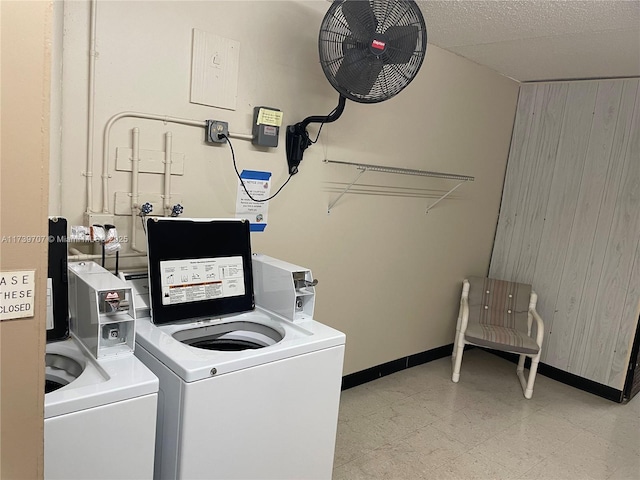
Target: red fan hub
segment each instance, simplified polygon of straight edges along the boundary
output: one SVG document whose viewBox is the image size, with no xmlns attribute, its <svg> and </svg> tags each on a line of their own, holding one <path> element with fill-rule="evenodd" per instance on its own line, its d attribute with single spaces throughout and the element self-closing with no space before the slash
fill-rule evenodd
<svg viewBox="0 0 640 480">
<path fill-rule="evenodd" d="M 371 52 L 375 55 L 381 55 L 386 51 L 388 42 L 387 37 L 381 34 L 377 34 L 377 35 L 373 37 L 370 43 L 369 47 Z"/>
</svg>

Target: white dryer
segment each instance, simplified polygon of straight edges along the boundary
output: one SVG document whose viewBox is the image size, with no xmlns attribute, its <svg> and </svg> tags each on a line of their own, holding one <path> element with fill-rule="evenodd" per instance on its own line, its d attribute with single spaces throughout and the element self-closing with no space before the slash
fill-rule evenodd
<svg viewBox="0 0 640 480">
<path fill-rule="evenodd" d="M 332 472 L 345 340 L 345 334 L 313 320 L 309 310 L 314 284 L 309 271 L 291 265 L 281 271 L 291 285 L 294 319 L 254 305 L 254 286 L 248 222 L 239 220 L 207 220 L 162 219 L 148 221 L 147 227 L 152 317 L 137 320 L 136 355 L 158 376 L 160 383 L 157 429 L 155 479 L 247 479 L 276 480 L 329 479 Z M 267 280 L 256 282 L 261 293 L 269 297 L 283 286 Z M 304 279 L 297 289 L 299 297 L 297 303 L 293 270 L 302 270 Z M 270 285 L 278 286 L 274 292 L 264 292 Z M 269 263 L 264 256 L 254 262 Z"/>
</svg>

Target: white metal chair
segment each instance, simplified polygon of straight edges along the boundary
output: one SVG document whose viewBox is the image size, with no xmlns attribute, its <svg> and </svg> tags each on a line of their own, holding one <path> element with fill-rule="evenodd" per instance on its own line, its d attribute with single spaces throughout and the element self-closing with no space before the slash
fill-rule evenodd
<svg viewBox="0 0 640 480">
<path fill-rule="evenodd" d="M 469 344 L 519 354 L 519 360 L 516 372 L 522 386 L 525 398 L 531 399 L 543 341 L 544 329 L 543 321 L 536 311 L 537 295 L 530 285 L 480 277 L 470 277 L 464 280 L 452 357 L 453 367 L 452 381 L 458 383 L 460 376 L 460 369 L 465 344 Z M 526 357 L 532 358 L 528 380 L 524 376 L 524 366 Z M 532 326 L 534 318 L 536 322 L 536 338 L 531 338 Z"/>
</svg>

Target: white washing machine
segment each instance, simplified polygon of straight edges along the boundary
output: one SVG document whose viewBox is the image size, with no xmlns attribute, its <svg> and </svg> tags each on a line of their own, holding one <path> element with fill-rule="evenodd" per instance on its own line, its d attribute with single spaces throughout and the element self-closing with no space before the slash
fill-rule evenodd
<svg viewBox="0 0 640 480">
<path fill-rule="evenodd" d="M 344 334 L 312 319 L 315 285 L 310 271 L 263 256 L 250 257 L 249 222 L 234 220 L 191 220 L 162 219 L 147 221 L 149 280 L 152 317 L 137 319 L 136 354 L 158 377 L 160 382 L 157 428 L 155 479 L 248 479 L 275 480 L 330 479 L 332 473 L 345 341 Z M 261 303 L 280 308 L 279 312 L 260 307 Z M 254 271 L 256 275 L 254 301 Z"/>
<path fill-rule="evenodd" d="M 157 377 L 130 352 L 96 360 L 79 339 L 69 332 L 69 278 L 76 289 L 80 284 L 74 273 L 67 270 L 66 219 L 52 218 L 49 222 L 49 231 L 54 240 L 49 245 L 49 258 L 47 300 L 47 341 L 45 362 L 44 437 L 44 479 L 150 479 L 153 474 L 156 410 L 159 384 Z M 78 311 L 76 302 L 82 302 L 86 308 L 92 303 L 87 290 L 71 294 L 72 311 Z M 93 315 L 88 314 L 76 319 L 76 327 L 91 325 L 98 315 L 98 306 L 94 303 Z M 97 275 L 116 280 L 118 288 L 127 285 L 95 264 L 85 266 Z M 118 343 L 120 339 L 112 339 L 109 349 L 127 349 Z M 98 332 L 97 323 L 93 323 L 93 331 Z"/>
<path fill-rule="evenodd" d="M 45 393 L 44 432 L 44 479 L 147 479 L 153 476 L 154 448 L 158 379 L 133 355 L 97 361 L 85 352 L 73 337 L 63 341 L 48 343 L 46 347 L 46 369 L 45 376 L 49 393 Z"/>
</svg>

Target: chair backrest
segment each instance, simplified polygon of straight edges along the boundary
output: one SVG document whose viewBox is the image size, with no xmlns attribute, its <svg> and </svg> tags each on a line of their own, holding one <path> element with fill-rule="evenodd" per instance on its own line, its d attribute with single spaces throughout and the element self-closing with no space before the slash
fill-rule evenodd
<svg viewBox="0 0 640 480">
<path fill-rule="evenodd" d="M 468 277 L 470 286 L 468 303 L 469 307 L 469 321 L 476 322 L 486 325 L 492 325 L 513 328 L 527 332 L 527 317 L 532 287 L 530 285 L 481 277 Z"/>
</svg>

